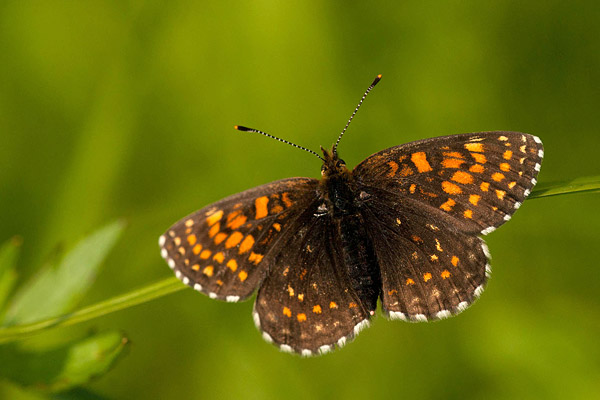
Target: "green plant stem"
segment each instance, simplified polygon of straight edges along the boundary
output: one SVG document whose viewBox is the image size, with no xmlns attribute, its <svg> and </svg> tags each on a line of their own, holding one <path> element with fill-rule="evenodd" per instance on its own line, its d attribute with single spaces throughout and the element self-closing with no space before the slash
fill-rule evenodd
<svg viewBox="0 0 600 400">
<path fill-rule="evenodd" d="M 50 328 L 68 326 L 87 321 L 104 315 L 140 304 L 168 294 L 182 290 L 187 287 L 175 277 L 171 277 L 142 288 L 112 298 L 78 310 L 73 312 L 32 323 L 12 326 L 0 329 L 0 343 L 3 343 L 22 339 Z"/>
<path fill-rule="evenodd" d="M 595 176 L 591 177 L 585 177 L 574 179 L 570 181 L 545 184 L 541 184 L 533 190 L 532 194 L 529 197 L 530 199 L 554 196 L 558 195 L 582 193 L 587 192 L 587 193 L 598 192 L 600 191 L 600 176 Z"/>
<path fill-rule="evenodd" d="M 51 328 L 68 326 L 83 322 L 117 311 L 143 303 L 183 289 L 188 287 L 173 276 L 140 289 L 121 295 L 112 298 L 67 314 L 32 323 L 0 328 L 0 343 L 19 340 Z M 572 181 L 541 185 L 533 191 L 529 197 L 530 199 L 569 194 L 582 193 L 600 192 L 600 176 L 576 178 Z"/>
</svg>

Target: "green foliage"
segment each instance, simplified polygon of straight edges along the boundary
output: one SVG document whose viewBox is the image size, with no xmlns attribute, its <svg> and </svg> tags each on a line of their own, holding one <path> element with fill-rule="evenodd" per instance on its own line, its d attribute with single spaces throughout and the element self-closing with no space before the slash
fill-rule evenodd
<svg viewBox="0 0 600 400">
<path fill-rule="evenodd" d="M 15 267 L 21 242 L 20 238 L 16 237 L 3 244 L 0 250 L 0 322 L 2 319 L 3 311 L 5 308 L 5 304 L 10 295 L 13 288 L 16 283 L 17 278 L 16 267 Z"/>
<path fill-rule="evenodd" d="M 86 383 L 91 379 L 105 373 L 122 354 L 128 343 L 127 338 L 119 332 L 107 332 L 100 334 L 92 335 L 87 338 L 44 351 L 30 351 L 22 350 L 15 346 L 0 346 L 0 376 L 10 380 L 22 386 L 45 391 L 62 391 Z"/>
<path fill-rule="evenodd" d="M 0 299 L 9 301 L 3 331 L 7 326 L 30 323 L 69 312 L 77 305 L 94 281 L 102 262 L 116 242 L 124 227 L 122 222 L 117 221 L 106 226 L 82 240 L 56 265 L 47 265 L 28 282 L 22 285 L 17 293 L 9 300 L 10 290 L 16 282 L 16 273 L 17 251 L 21 240 L 13 239 L 4 244 L 0 250 Z M 7 379 L 21 386 L 46 391 L 63 391 L 87 383 L 90 379 L 103 374 L 112 366 L 127 345 L 127 339 L 121 332 L 106 332 L 98 334 L 90 335 L 86 338 L 56 344 L 48 343 L 42 348 L 29 349 L 18 343 L 0 345 L 0 377 Z M 22 339 L 24 335 L 16 335 L 15 339 Z M 0 308 L 0 313 L 4 314 L 4 308 Z M 21 330 L 17 326 L 11 329 Z M 6 302 L 0 301 L 0 305 Z"/>
<path fill-rule="evenodd" d="M 74 249 L 67 254 L 57 266 L 48 265 L 35 274 L 33 278 L 16 293 L 8 309 L 3 325 L 9 326 L 18 323 L 22 324 L 35 321 L 65 313 L 80 301 L 91 285 L 103 260 L 118 238 L 124 227 L 123 222 L 114 222 L 95 233 L 79 243 Z"/>
</svg>

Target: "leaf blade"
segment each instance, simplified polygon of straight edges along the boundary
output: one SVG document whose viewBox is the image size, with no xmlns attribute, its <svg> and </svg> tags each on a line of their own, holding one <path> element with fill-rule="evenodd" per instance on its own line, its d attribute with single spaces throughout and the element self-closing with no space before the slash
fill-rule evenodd
<svg viewBox="0 0 600 400">
<path fill-rule="evenodd" d="M 10 305 L 6 315 L 5 325 L 9 325 L 29 323 L 67 312 L 82 298 L 94 280 L 97 273 L 108 252 L 113 246 L 124 228 L 124 223 L 120 221 L 115 221 L 101 228 L 79 242 L 62 260 L 56 268 L 45 268 L 18 291 Z"/>
</svg>

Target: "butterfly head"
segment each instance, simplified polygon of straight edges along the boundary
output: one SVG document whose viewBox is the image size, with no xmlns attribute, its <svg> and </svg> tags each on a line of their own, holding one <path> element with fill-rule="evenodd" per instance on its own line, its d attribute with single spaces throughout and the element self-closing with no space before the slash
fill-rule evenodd
<svg viewBox="0 0 600 400">
<path fill-rule="evenodd" d="M 337 152 L 334 150 L 328 150 L 322 147 L 321 148 L 324 156 L 323 159 L 323 164 L 321 170 L 321 174 L 324 179 L 335 177 L 346 177 L 350 175 L 350 172 L 346 166 L 346 164 L 343 160 L 339 158 Z"/>
</svg>

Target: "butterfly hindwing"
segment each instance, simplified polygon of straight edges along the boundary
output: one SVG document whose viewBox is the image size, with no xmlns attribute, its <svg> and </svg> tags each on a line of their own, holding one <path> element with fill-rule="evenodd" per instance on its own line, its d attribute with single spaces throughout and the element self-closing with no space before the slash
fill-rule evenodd
<svg viewBox="0 0 600 400">
<path fill-rule="evenodd" d="M 317 181 L 309 178 L 290 178 L 257 187 L 226 198 L 210 205 L 184 218 L 172 226 L 159 240 L 162 256 L 183 282 L 216 299 L 234 301 L 247 298 L 259 285 L 267 271 L 271 256 L 280 248 L 279 241 L 286 233 L 290 224 L 304 211 L 314 196 Z"/>
<path fill-rule="evenodd" d="M 423 321 L 448 317 L 464 310 L 479 296 L 491 271 L 488 262 L 488 250 L 483 240 L 475 235 L 463 233 L 443 220 L 432 219 L 424 209 L 409 205 L 390 207 L 394 197 L 387 193 L 381 192 L 363 208 L 363 212 L 368 231 L 371 237 L 379 264 L 382 285 L 381 298 L 383 310 L 390 318 L 411 321 Z"/>
<path fill-rule="evenodd" d="M 363 299 L 353 290 L 344 264 L 343 247 L 333 221 L 329 216 L 315 216 L 318 204 L 316 203 L 298 220 L 298 225 L 293 236 L 289 236 L 279 255 L 274 258 L 271 270 L 261 286 L 255 303 L 254 318 L 265 339 L 278 345 L 282 350 L 307 355 L 323 353 L 343 345 L 350 340 L 364 327 L 368 325 L 369 313 L 363 304 L 370 302 Z M 376 305 L 377 294 L 374 299 Z"/>
<path fill-rule="evenodd" d="M 465 232 L 487 234 L 508 220 L 532 190 L 543 159 L 543 147 L 539 138 L 525 133 L 497 131 L 456 135 L 422 140 L 390 148 L 370 156 L 354 169 L 353 174 L 364 186 L 384 189 L 398 196 L 397 202 L 419 202 L 435 216 L 444 219 L 450 217 L 457 228 Z"/>
</svg>

